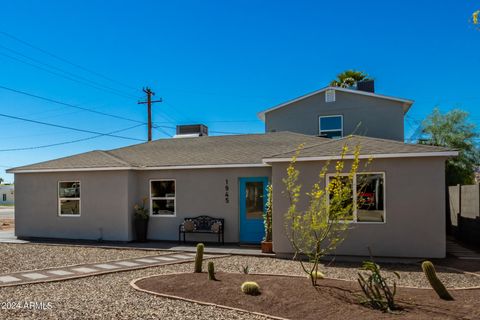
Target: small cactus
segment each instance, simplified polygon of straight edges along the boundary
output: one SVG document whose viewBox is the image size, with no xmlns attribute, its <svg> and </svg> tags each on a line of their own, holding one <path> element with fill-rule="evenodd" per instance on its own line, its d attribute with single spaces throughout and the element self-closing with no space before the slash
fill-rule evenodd
<svg viewBox="0 0 480 320">
<path fill-rule="evenodd" d="M 439 278 L 437 277 L 435 269 L 433 264 L 429 261 L 424 261 L 422 264 L 422 269 L 424 272 L 430 284 L 435 291 L 441 299 L 446 300 L 454 300 Z"/>
<path fill-rule="evenodd" d="M 255 282 L 247 281 L 242 284 L 241 287 L 242 292 L 249 295 L 259 295 L 260 293 L 260 286 Z"/>
<path fill-rule="evenodd" d="M 213 261 L 209 261 L 207 265 L 208 269 L 208 279 L 211 280 L 218 280 L 215 278 L 214 263 Z"/>
<path fill-rule="evenodd" d="M 308 278 L 314 278 L 314 280 L 320 280 L 325 278 L 324 274 L 322 272 L 318 271 L 313 271 L 312 273 L 308 274 Z"/>
<path fill-rule="evenodd" d="M 203 256 L 204 248 L 204 244 L 202 243 L 198 243 L 196 247 L 195 267 L 194 272 L 197 273 L 201 273 L 202 271 Z"/>
</svg>

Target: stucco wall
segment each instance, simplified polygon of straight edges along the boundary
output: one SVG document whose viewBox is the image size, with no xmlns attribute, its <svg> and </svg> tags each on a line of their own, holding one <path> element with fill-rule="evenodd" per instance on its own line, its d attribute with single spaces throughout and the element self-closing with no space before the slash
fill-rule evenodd
<svg viewBox="0 0 480 320">
<path fill-rule="evenodd" d="M 16 195 L 15 220 L 15 232 L 18 237 L 36 237 L 55 238 L 128 241 L 129 237 L 128 210 L 129 206 L 128 187 L 129 172 L 125 171 L 110 171 L 100 172 L 91 172 L 39 173 L 29 173 L 15 174 Z M 58 181 L 81 181 L 81 216 L 58 216 L 58 210 L 57 185 Z"/>
<path fill-rule="evenodd" d="M 385 191 L 386 223 L 360 223 L 352 224 L 346 240 L 337 250 L 336 254 L 341 255 L 368 256 L 368 246 L 372 249 L 374 255 L 378 256 L 401 257 L 444 257 L 446 248 L 445 229 L 445 203 L 444 166 L 445 158 L 431 158 L 375 159 L 367 171 L 385 171 Z M 292 252 L 290 244 L 285 235 L 283 216 L 288 205 L 288 201 L 285 195 L 280 192 L 285 189 L 281 179 L 285 176 L 287 163 L 273 165 L 272 175 L 273 187 L 273 237 L 274 251 L 280 255 L 287 255 Z M 311 186 L 318 178 L 318 174 L 324 162 L 298 162 L 297 167 L 301 172 L 299 181 L 303 186 L 303 192 L 310 190 Z M 303 200 L 300 206 L 307 204 Z"/>
<path fill-rule="evenodd" d="M 149 197 L 149 180 L 154 179 L 176 179 L 176 217 L 160 216 L 150 217 L 148 238 L 158 240 L 178 240 L 178 227 L 185 217 L 193 217 L 201 215 L 207 215 L 225 219 L 225 242 L 239 242 L 239 189 L 238 178 L 243 177 L 270 177 L 271 171 L 269 167 L 263 168 L 243 168 L 179 170 L 143 171 L 136 172 L 136 197 L 138 202 L 144 197 Z M 204 240 L 217 241 L 214 235 L 188 234 L 187 240 Z M 225 202 L 225 179 L 229 180 L 229 203 Z"/>
<path fill-rule="evenodd" d="M 325 92 L 320 93 L 265 114 L 265 126 L 266 132 L 277 131 L 288 131 L 311 135 L 319 135 L 319 116 L 334 115 L 343 115 L 343 119 L 344 135 L 354 134 L 403 141 L 404 139 L 404 123 L 402 103 L 398 102 L 350 93 L 336 91 L 336 102 L 325 103 Z"/>
<path fill-rule="evenodd" d="M 0 205 L 10 205 L 14 204 L 14 185 L 0 185 Z M 3 201 L 3 198 L 5 194 L 6 200 L 7 201 Z"/>
</svg>

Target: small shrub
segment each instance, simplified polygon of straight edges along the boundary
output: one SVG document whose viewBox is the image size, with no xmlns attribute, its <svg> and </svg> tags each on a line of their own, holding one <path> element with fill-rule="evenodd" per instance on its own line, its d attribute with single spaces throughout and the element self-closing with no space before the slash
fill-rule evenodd
<svg viewBox="0 0 480 320">
<path fill-rule="evenodd" d="M 246 266 L 242 266 L 242 272 L 245 274 L 249 274 L 249 267 L 247 264 Z"/>
<path fill-rule="evenodd" d="M 439 278 L 437 277 L 435 269 L 433 264 L 429 261 L 424 261 L 422 264 L 422 269 L 424 272 L 430 284 L 440 298 L 444 300 L 454 300 Z"/>
<path fill-rule="evenodd" d="M 213 261 L 209 261 L 207 265 L 208 273 L 208 279 L 211 280 L 218 280 L 215 278 L 214 263 Z"/>
<path fill-rule="evenodd" d="M 372 261 L 363 261 L 362 269 L 368 272 L 368 278 L 365 278 L 359 271 L 357 280 L 361 288 L 364 295 L 361 303 L 374 309 L 385 311 L 391 311 L 400 309 L 395 303 L 396 283 L 393 279 L 393 289 L 387 283 L 387 279 L 382 276 L 380 270 L 380 266 Z M 397 278 L 401 278 L 398 273 L 394 272 Z"/>
<path fill-rule="evenodd" d="M 324 274 L 322 272 L 318 271 L 315 271 L 311 272 L 308 276 L 309 279 L 314 278 L 316 279 L 314 280 L 320 280 L 325 278 Z"/>
<path fill-rule="evenodd" d="M 242 283 L 241 288 L 242 292 L 249 295 L 259 295 L 260 293 L 260 286 L 255 282 L 249 281 Z"/>
<path fill-rule="evenodd" d="M 202 243 L 198 243 L 196 247 L 196 252 L 195 263 L 194 272 L 197 273 L 201 273 L 202 271 L 203 256 L 204 250 L 204 244 Z"/>
</svg>

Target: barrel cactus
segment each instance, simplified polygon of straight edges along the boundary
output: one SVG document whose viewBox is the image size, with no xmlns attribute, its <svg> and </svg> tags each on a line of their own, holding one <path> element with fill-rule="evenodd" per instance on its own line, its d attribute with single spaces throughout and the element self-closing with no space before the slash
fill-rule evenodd
<svg viewBox="0 0 480 320">
<path fill-rule="evenodd" d="M 195 267 L 194 270 L 195 273 L 201 273 L 202 271 L 203 256 L 204 250 L 204 244 L 202 243 L 198 243 L 196 247 Z"/>
<path fill-rule="evenodd" d="M 435 291 L 441 299 L 446 300 L 454 300 L 439 278 L 437 277 L 435 269 L 433 264 L 429 261 L 424 261 L 422 264 L 422 269 L 424 272 L 430 284 Z"/>
<path fill-rule="evenodd" d="M 213 261 L 209 261 L 207 265 L 208 273 L 208 279 L 211 280 L 218 280 L 215 278 L 214 263 Z"/>
<path fill-rule="evenodd" d="M 259 295 L 260 293 L 260 286 L 255 282 L 249 281 L 242 283 L 241 288 L 242 292 L 249 295 Z"/>
</svg>

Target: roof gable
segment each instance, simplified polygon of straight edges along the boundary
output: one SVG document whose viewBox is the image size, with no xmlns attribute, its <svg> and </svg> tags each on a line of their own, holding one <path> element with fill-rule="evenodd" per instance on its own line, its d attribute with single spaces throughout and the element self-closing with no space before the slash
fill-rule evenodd
<svg viewBox="0 0 480 320">
<path fill-rule="evenodd" d="M 334 90 L 349 93 L 360 95 L 373 97 L 392 101 L 396 101 L 402 103 L 403 110 L 404 114 L 408 112 L 409 109 L 414 102 L 413 100 L 406 99 L 383 95 L 378 94 L 359 90 L 354 90 L 345 88 L 335 87 L 328 86 L 318 90 L 301 96 L 278 105 L 263 111 L 259 112 L 257 115 L 260 120 L 265 121 L 265 114 L 272 111 L 285 107 L 294 103 L 315 95 L 319 94 L 331 89 Z"/>
</svg>

